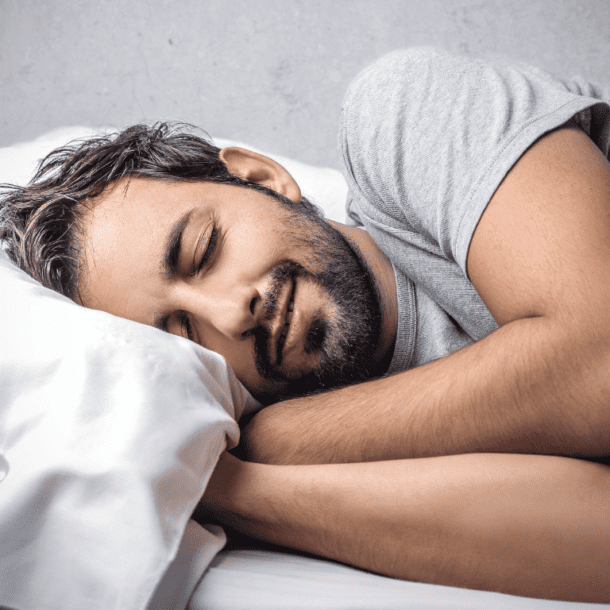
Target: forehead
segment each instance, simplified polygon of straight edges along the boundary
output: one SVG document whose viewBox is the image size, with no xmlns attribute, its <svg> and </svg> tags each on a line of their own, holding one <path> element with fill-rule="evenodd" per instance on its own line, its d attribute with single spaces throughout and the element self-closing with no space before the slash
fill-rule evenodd
<svg viewBox="0 0 610 610">
<path fill-rule="evenodd" d="M 172 216 L 173 212 L 196 201 L 201 203 L 206 200 L 202 191 L 205 183 L 174 182 L 148 179 L 134 178 L 122 180 L 112 185 L 96 198 L 88 202 L 87 209 L 84 219 L 84 230 L 91 235 L 100 227 L 104 226 L 107 231 L 123 221 L 129 221 L 137 224 L 146 223 L 147 219 L 154 220 L 168 219 Z"/>
<path fill-rule="evenodd" d="M 97 198 L 89 202 L 82 219 L 82 237 L 83 271 L 80 289 L 84 300 L 90 299 L 88 306 L 109 310 L 110 308 L 94 302 L 104 290 L 116 289 L 116 284 L 121 280 L 119 288 L 125 290 L 151 280 L 158 273 L 169 231 L 174 223 L 190 211 L 196 217 L 210 213 L 216 198 L 207 196 L 206 183 L 168 182 L 158 180 L 126 179 L 114 185 Z"/>
<path fill-rule="evenodd" d="M 130 313 L 136 302 L 161 295 L 163 289 L 160 283 L 168 240 L 177 222 L 188 214 L 188 222 L 182 242 L 192 243 L 197 231 L 210 220 L 222 222 L 226 233 L 229 226 L 241 239 L 252 238 L 253 230 L 269 232 L 269 205 L 273 206 L 273 216 L 282 216 L 282 206 L 263 193 L 238 186 L 206 182 L 179 182 L 134 178 L 120 181 L 86 205 L 82 220 L 82 258 L 83 266 L 79 288 L 82 304 L 88 307 L 99 309 L 124 317 L 135 318 Z"/>
<path fill-rule="evenodd" d="M 89 259 L 97 253 L 111 254 L 125 244 L 125 239 L 134 250 L 142 242 L 151 242 L 152 238 L 164 235 L 174 219 L 184 214 L 185 210 L 194 206 L 199 209 L 205 199 L 201 191 L 200 184 L 163 182 L 158 180 L 131 179 L 118 182 L 89 204 L 83 218 L 83 231 L 85 252 Z"/>
</svg>

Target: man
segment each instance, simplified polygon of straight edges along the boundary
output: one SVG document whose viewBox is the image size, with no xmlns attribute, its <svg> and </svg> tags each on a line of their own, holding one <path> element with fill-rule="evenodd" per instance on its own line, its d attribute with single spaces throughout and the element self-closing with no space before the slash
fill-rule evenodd
<svg viewBox="0 0 610 610">
<path fill-rule="evenodd" d="M 33 185 L 4 199 L 3 232 L 15 260 L 35 277 L 84 304 L 182 335 L 224 355 L 248 389 L 265 403 L 283 400 L 260 411 L 244 430 L 244 452 L 255 464 L 224 455 L 201 503 L 202 518 L 212 516 L 247 533 L 392 576 L 557 599 L 610 601 L 608 467 L 572 457 L 605 458 L 610 447 L 610 310 L 610 220 L 609 109 L 593 88 L 563 83 L 530 68 L 417 50 L 392 54 L 365 71 L 350 88 L 343 113 L 341 141 L 350 192 L 348 215 L 368 231 L 318 220 L 287 171 L 266 157 L 235 148 L 220 151 L 190 136 L 139 128 L 51 156 Z"/>
</svg>

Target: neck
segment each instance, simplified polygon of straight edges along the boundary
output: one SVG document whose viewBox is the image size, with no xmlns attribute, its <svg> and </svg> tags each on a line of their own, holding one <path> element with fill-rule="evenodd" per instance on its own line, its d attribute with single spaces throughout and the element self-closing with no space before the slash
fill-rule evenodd
<svg viewBox="0 0 610 610">
<path fill-rule="evenodd" d="M 379 375 L 385 373 L 391 361 L 397 330 L 397 294 L 394 274 L 391 262 L 366 231 L 361 229 L 328 220 L 332 225 L 344 235 L 351 243 L 356 245 L 372 274 L 378 289 L 380 297 L 381 326 L 378 344 L 373 357 L 374 366 Z"/>
</svg>

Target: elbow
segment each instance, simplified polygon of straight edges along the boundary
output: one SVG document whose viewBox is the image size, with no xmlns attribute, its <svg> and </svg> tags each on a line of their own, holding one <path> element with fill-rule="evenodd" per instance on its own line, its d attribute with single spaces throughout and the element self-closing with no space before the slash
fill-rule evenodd
<svg viewBox="0 0 610 610">
<path fill-rule="evenodd" d="M 279 465 L 292 463 L 290 459 L 289 430 L 285 428 L 283 417 L 279 417 L 276 408 L 272 406 L 263 409 L 254 416 L 242 431 L 238 450 L 240 458 L 250 462 Z"/>
<path fill-rule="evenodd" d="M 335 445 L 326 433 L 328 426 L 320 422 L 321 418 L 313 416 L 309 406 L 300 404 L 298 399 L 274 404 L 259 411 L 243 429 L 239 447 L 241 452 L 240 457 L 247 461 L 272 465 L 297 465 L 329 463 L 335 461 L 333 452 Z"/>
<path fill-rule="evenodd" d="M 573 323 L 571 327 L 564 320 L 563 329 L 556 331 L 563 334 L 563 349 L 557 350 L 558 360 L 561 365 L 553 370 L 554 382 L 558 391 L 556 395 L 564 406 L 563 415 L 568 425 L 574 445 L 565 454 L 583 458 L 610 459 L 610 368 L 610 323 L 601 325 L 599 317 L 597 323 Z"/>
</svg>

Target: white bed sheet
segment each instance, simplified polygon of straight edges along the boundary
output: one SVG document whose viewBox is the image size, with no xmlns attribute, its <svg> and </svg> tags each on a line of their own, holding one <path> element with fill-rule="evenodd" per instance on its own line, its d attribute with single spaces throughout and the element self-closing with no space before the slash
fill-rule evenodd
<svg viewBox="0 0 610 610">
<path fill-rule="evenodd" d="M 148 610 L 166 610 L 185 607 L 187 595 L 195 588 L 188 604 L 189 610 L 454 610 L 505 610 L 516 608 L 527 610 L 585 610 L 610 607 L 602 604 L 583 604 L 532 599 L 492 593 L 402 581 L 383 577 L 330 561 L 296 553 L 256 548 L 223 550 L 213 557 L 224 542 L 222 531 L 211 526 L 206 529 L 185 519 L 194 494 L 192 490 L 174 508 L 174 527 L 185 529 L 180 546 L 172 550 L 158 565 L 162 565 L 173 552 L 178 553 L 158 585 Z M 271 155 L 292 173 L 305 195 L 322 208 L 329 219 L 343 221 L 347 187 L 340 173 L 331 169 L 315 168 L 290 159 Z M 75 127 L 55 131 L 35 141 L 0 150 L 0 181 L 24 183 L 32 176 L 36 161 L 57 144 L 92 133 L 91 129 Z M 31 586 L 32 602 L 15 606 L 21 608 L 79 610 L 85 607 L 60 596 L 76 583 L 86 594 L 87 573 L 79 583 L 76 572 L 66 580 L 64 570 L 59 571 L 60 588 L 56 585 L 50 564 L 47 572 L 38 574 L 43 580 Z M 203 369 L 214 379 L 229 375 L 221 358 L 216 364 L 199 350 L 188 348 L 182 339 L 163 338 L 163 348 L 172 349 L 172 359 L 179 355 L 197 377 Z M 152 359 L 146 355 L 146 341 L 157 341 L 152 329 L 141 328 L 126 321 L 114 320 L 109 325 L 132 336 L 133 358 L 129 356 L 125 366 L 140 370 L 142 357 L 150 365 Z M 125 594 L 121 608 L 142 608 L 143 595 L 134 595 L 129 573 L 121 571 L 121 561 L 113 561 L 112 554 L 99 564 L 123 582 Z M 213 416 L 224 431 L 236 436 L 235 426 L 228 415 L 235 415 L 230 404 L 221 396 L 214 403 L 222 406 Z M 89 319 L 82 332 L 105 334 L 107 314 L 81 311 L 78 315 Z M 2 463 L 0 459 L 0 528 L 10 523 L 3 512 L 2 495 L 9 483 L 19 485 L 17 466 L 11 458 L 11 475 L 2 482 Z M 19 567 L 6 560 L 8 556 L 5 546 L 0 553 L 0 577 L 6 580 L 0 591 L 5 594 L 7 578 L 20 579 Z M 162 478 L 178 464 L 172 456 L 169 466 L 166 459 L 148 465 L 147 480 Z M 191 485 L 204 487 L 210 461 L 223 448 L 218 444 L 207 459 L 207 465 L 199 464 Z M 191 420 L 182 431 L 185 442 L 192 437 L 192 426 L 201 428 L 202 424 L 190 411 Z M 241 410 L 248 401 L 231 377 L 229 383 Z M 92 597 L 86 607 L 97 608 L 120 607 Z M 188 464 L 197 463 L 191 450 L 190 457 L 179 466 L 188 481 Z M 131 511 L 135 532 L 140 526 L 135 524 L 142 508 Z M 21 334 L 13 334 L 13 350 L 17 352 Z M 137 547 L 131 538 L 123 546 L 126 552 Z M 200 402 L 200 387 L 191 398 L 196 403 Z M 234 145 L 232 141 L 216 140 L 219 146 Z M 123 564 L 133 566 L 135 562 L 123 556 Z M 0 438 L 0 457 L 7 440 Z M 75 548 L 86 555 L 87 545 Z M 152 570 L 152 578 L 160 578 L 160 572 Z M 3 594 L 0 604 L 11 602 Z M 97 326 L 89 323 L 92 319 L 101 320 Z M 101 572 L 96 580 L 103 582 L 105 576 Z M 21 365 L 35 369 L 31 361 Z M 141 414 L 147 412 L 140 400 Z M 52 344 L 54 340 L 51 332 L 47 340 Z M 37 511 L 33 509 L 31 518 L 37 518 Z M 168 342 L 176 341 L 176 347 L 170 347 Z M 31 340 L 34 346 L 36 339 L 34 331 Z M 170 442 L 165 450 L 173 452 Z M 7 343 L 2 346 L 6 357 Z M 65 365 L 67 377 L 71 370 Z M 73 548 L 68 543 L 64 550 Z"/>
<path fill-rule="evenodd" d="M 235 445 L 240 435 L 236 420 L 244 412 L 259 406 L 242 386 L 222 357 L 185 340 L 102 312 L 85 309 L 40 285 L 12 264 L 5 253 L 0 250 L 0 606 L 22 610 L 144 610 L 183 610 L 205 567 L 226 542 L 221 527 L 203 527 L 189 519 L 226 444 Z M 88 135 L 92 130 L 76 128 L 48 135 L 32 143 L 0 150 L 0 182 L 27 183 L 39 157 L 72 138 Z"/>
<path fill-rule="evenodd" d="M 157 589 L 152 607 L 184 608 L 201 572 L 225 541 L 220 527 L 207 530 L 194 523 L 187 528 L 186 538 L 194 536 L 200 544 L 179 549 L 188 521 L 229 438 L 234 445 L 240 435 L 234 419 L 251 399 L 220 357 L 176 337 L 96 311 L 87 310 L 46 289 L 13 266 L 4 252 L 0 252 L 0 455 L 3 468 L 0 478 L 0 605 L 21 610 L 108 608 L 128 610 L 145 607 Z M 199 567 L 198 573 L 182 569 L 183 574 L 165 572 L 177 554 L 179 564 Z"/>
<path fill-rule="evenodd" d="M 100 312 L 84 309 L 39 285 L 12 264 L 4 252 L 0 255 L 0 606 L 28 610 L 137 609 L 182 610 L 210 560 L 225 544 L 223 529 L 188 521 L 228 437 L 233 446 L 240 435 L 235 419 L 257 406 L 221 357 L 180 338 Z M 97 133 L 86 126 L 57 129 L 35 140 L 0 149 L 0 183 L 25 184 L 30 180 L 40 159 L 57 147 Z M 336 219 L 341 218 L 347 187 L 338 171 L 314 168 L 289 159 L 277 157 L 296 177 L 304 192 L 315 202 L 327 202 L 327 214 Z M 220 147 L 237 144 L 220 140 Z"/>
<path fill-rule="evenodd" d="M 191 599 L 188 610 L 581 610 L 608 609 L 609 605 L 565 602 L 527 598 L 497 593 L 397 580 L 380 576 L 334 562 L 294 553 L 256 549 L 223 550 L 215 557 Z"/>
</svg>

